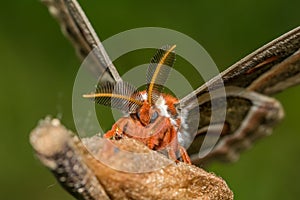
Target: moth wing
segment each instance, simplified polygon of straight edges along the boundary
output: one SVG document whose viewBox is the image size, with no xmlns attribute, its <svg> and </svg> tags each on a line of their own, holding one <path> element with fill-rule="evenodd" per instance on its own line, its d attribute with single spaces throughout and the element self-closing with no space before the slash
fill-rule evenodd
<svg viewBox="0 0 300 200">
<path fill-rule="evenodd" d="M 234 161 L 238 159 L 240 152 L 251 147 L 252 144 L 257 140 L 271 133 L 272 129 L 284 116 L 283 109 L 278 101 L 270 97 L 254 92 L 248 91 L 242 88 L 229 86 L 225 87 L 226 97 L 218 90 L 213 91 L 213 98 L 207 93 L 199 98 L 199 107 L 194 108 L 200 110 L 199 126 L 194 140 L 188 149 L 193 164 L 199 165 L 206 164 L 215 159 L 223 161 Z M 195 122 L 193 118 L 190 122 L 190 119 L 188 115 L 186 122 L 190 127 Z M 193 114 L 193 110 L 187 113 Z M 212 104 L 214 104 L 213 111 L 212 110 Z"/>
<path fill-rule="evenodd" d="M 237 160 L 240 151 L 248 148 L 255 140 L 270 132 L 271 127 L 279 121 L 283 116 L 283 112 L 279 103 L 274 99 L 261 95 L 272 95 L 289 87 L 299 84 L 300 80 L 300 26 L 272 41 L 239 61 L 217 76 L 213 78 L 208 82 L 197 89 L 193 93 L 188 95 L 179 101 L 188 114 L 185 119 L 189 120 L 189 115 L 195 115 L 195 109 L 200 112 L 199 124 L 196 133 L 192 132 L 190 138 L 186 137 L 187 143 L 193 138 L 195 139 L 188 151 L 196 164 L 202 164 L 211 160 L 216 159 L 228 161 Z M 217 99 L 210 99 L 209 93 L 220 90 L 225 85 L 226 97 L 227 105 L 222 108 L 226 110 L 225 122 L 219 123 L 210 119 L 211 115 L 209 111 L 208 103 L 204 104 L 200 99 L 207 95 L 207 101 L 211 103 Z M 201 138 L 207 133 L 209 127 L 217 132 L 222 132 L 222 137 L 218 140 L 217 144 L 210 153 L 200 159 L 197 154 L 203 142 Z M 273 123 L 265 123 L 267 119 L 271 114 Z M 190 103 L 196 95 L 198 105 Z M 256 119 L 251 119 L 260 113 L 266 115 Z M 240 92 L 237 94 L 231 91 L 238 91 L 231 88 L 239 88 Z M 279 114 L 272 114 L 274 109 Z M 232 148 L 228 145 L 231 141 Z M 219 153 L 216 153 L 217 149 Z"/>
<path fill-rule="evenodd" d="M 60 25 L 64 34 L 72 43 L 79 57 L 83 60 L 88 56 L 87 60 L 89 63 L 87 64 L 88 68 L 96 78 L 100 78 L 101 82 L 115 82 L 122 81 L 115 67 L 109 57 L 101 42 L 84 12 L 76 0 L 42 0 L 44 4 L 48 7 L 51 14 L 56 18 Z"/>
</svg>

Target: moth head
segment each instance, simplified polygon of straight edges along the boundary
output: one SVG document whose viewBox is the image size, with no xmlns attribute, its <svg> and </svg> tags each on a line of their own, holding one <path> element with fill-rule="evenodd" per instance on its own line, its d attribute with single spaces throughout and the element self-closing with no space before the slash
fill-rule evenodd
<svg viewBox="0 0 300 200">
<path fill-rule="evenodd" d="M 114 83 L 106 82 L 108 83 L 102 83 L 98 85 L 95 92 L 90 94 L 82 95 L 86 98 L 92 99 L 97 103 L 103 105 L 111 107 L 132 115 L 129 115 L 140 121 L 143 127 L 155 122 L 161 114 L 161 109 L 157 108 L 157 103 L 158 99 L 162 96 L 162 90 L 164 89 L 164 85 L 168 77 L 171 67 L 173 67 L 175 60 L 175 55 L 174 50 L 176 45 L 171 46 L 167 45 L 158 50 L 151 60 L 150 64 L 148 68 L 146 77 L 147 85 L 146 91 L 140 92 L 133 86 L 128 83 L 123 81 Z"/>
<path fill-rule="evenodd" d="M 154 106 L 152 106 L 146 101 L 144 101 L 143 104 L 143 106 L 138 110 L 136 114 L 137 118 L 141 123 L 143 126 L 147 126 L 147 125 L 155 123 L 158 118 L 159 118 L 160 114 L 159 110 Z"/>
</svg>

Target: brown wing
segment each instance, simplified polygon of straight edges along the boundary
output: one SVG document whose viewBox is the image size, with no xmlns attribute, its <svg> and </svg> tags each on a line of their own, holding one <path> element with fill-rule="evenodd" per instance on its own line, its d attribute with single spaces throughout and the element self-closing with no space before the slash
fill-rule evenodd
<svg viewBox="0 0 300 200">
<path fill-rule="evenodd" d="M 250 92 L 242 88 L 229 86 L 225 88 L 226 96 L 225 96 L 218 90 L 213 91 L 213 98 L 207 93 L 198 98 L 199 102 L 200 117 L 199 122 L 199 126 L 196 137 L 192 144 L 188 150 L 193 164 L 199 165 L 210 162 L 212 160 L 217 159 L 223 161 L 233 161 L 238 159 L 240 152 L 251 147 L 252 143 L 258 139 L 271 133 L 272 127 L 280 121 L 284 115 L 283 110 L 279 102 L 272 98 L 254 92 Z M 186 123 L 190 125 L 195 122 L 188 117 Z M 212 112 L 212 104 L 214 104 L 214 109 Z"/>
<path fill-rule="evenodd" d="M 265 45 L 236 63 L 208 82 L 204 85 L 198 88 L 195 92 L 199 95 L 205 93 L 209 90 L 212 90 L 220 87 L 220 82 L 219 78 L 221 77 L 225 86 L 234 86 L 239 87 L 269 95 L 271 95 L 286 88 L 282 86 L 285 85 L 288 87 L 298 84 L 300 80 L 296 81 L 294 77 L 298 77 L 300 73 L 299 48 L 300 50 L 300 26 Z M 269 81 L 267 80 L 266 76 L 272 77 L 269 74 L 276 74 L 277 80 Z M 282 84 L 281 89 L 279 90 L 272 88 Z M 286 84 L 286 81 L 294 80 L 290 84 Z M 263 90 L 256 85 L 262 84 Z M 186 96 L 183 100 L 187 100 Z"/>
<path fill-rule="evenodd" d="M 93 73 L 96 78 L 101 77 L 100 79 L 103 83 L 107 81 L 111 82 L 122 81 L 117 71 L 104 48 L 98 37 L 82 9 L 76 0 L 42 0 L 42 2 L 46 4 L 49 9 L 50 13 L 57 19 L 64 33 L 71 41 L 79 56 L 83 60 L 89 55 L 89 70 Z M 92 54 L 90 55 L 90 51 Z"/>
<path fill-rule="evenodd" d="M 276 124 L 283 115 L 280 105 L 276 100 L 266 97 L 260 94 L 270 95 L 274 94 L 292 86 L 299 84 L 300 80 L 300 27 L 298 27 L 264 46 L 233 65 L 204 85 L 195 90 L 193 94 L 189 94 L 180 101 L 181 107 L 186 105 L 189 110 L 187 118 L 195 112 L 194 110 L 200 111 L 200 116 L 199 125 L 196 138 L 191 146 L 188 150 L 195 164 L 199 164 L 210 161 L 215 158 L 228 161 L 234 160 L 238 158 L 239 152 L 249 147 L 253 141 L 269 132 L 269 129 Z M 222 87 L 222 80 L 225 86 L 227 103 L 223 107 L 226 111 L 225 122 L 218 122 L 215 118 L 211 119 L 210 105 L 212 101 L 216 101 L 216 99 L 212 99 L 208 96 L 206 102 L 200 101 L 203 97 L 208 95 L 209 92 L 216 91 Z M 197 155 L 203 141 L 202 141 L 207 132 L 208 127 L 223 133 L 217 144 L 209 154 L 201 158 Z M 193 95 L 197 95 L 198 105 L 191 106 Z M 236 94 L 232 91 L 232 87 L 239 87 L 242 92 Z"/>
</svg>

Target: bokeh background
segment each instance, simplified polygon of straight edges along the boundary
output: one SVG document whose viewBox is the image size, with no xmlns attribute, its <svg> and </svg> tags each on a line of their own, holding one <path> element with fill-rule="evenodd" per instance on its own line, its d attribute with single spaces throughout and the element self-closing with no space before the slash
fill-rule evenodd
<svg viewBox="0 0 300 200">
<path fill-rule="evenodd" d="M 22 199 L 27 200 L 69 200 L 74 199 L 62 189 L 48 170 L 43 167 L 35 157 L 29 142 L 29 134 L 40 119 L 48 115 L 61 117 L 64 124 L 69 128 L 74 129 L 71 104 L 73 82 L 80 64 L 71 45 L 62 35 L 56 22 L 49 14 L 46 8 L 37 0 L 30 0 L 22 1 L 1 1 L 0 12 L 0 51 L 1 71 L 0 86 L 1 90 L 0 109 L 1 134 L 0 141 L 0 189 L 1 199 L 10 200 Z M 150 26 L 163 27 L 176 30 L 188 35 L 203 45 L 213 58 L 220 69 L 224 69 L 267 42 L 300 25 L 300 0 L 233 1 L 188 1 L 184 3 L 180 1 L 104 1 L 80 0 L 82 5 L 102 40 L 127 29 Z M 214 163 L 209 170 L 224 178 L 234 192 L 235 198 L 244 200 L 249 199 L 264 200 L 269 199 L 298 199 L 300 195 L 300 155 L 300 131 L 299 117 L 300 87 L 294 87 L 276 96 L 282 103 L 285 108 L 286 116 L 282 123 L 277 126 L 272 136 L 264 139 L 255 144 L 253 148 L 243 154 L 238 162 L 231 164 Z M 141 61 L 142 53 L 136 60 L 132 55 L 125 56 L 116 62 L 120 66 L 133 67 Z M 148 61 L 150 57 L 146 54 L 142 61 Z"/>
</svg>

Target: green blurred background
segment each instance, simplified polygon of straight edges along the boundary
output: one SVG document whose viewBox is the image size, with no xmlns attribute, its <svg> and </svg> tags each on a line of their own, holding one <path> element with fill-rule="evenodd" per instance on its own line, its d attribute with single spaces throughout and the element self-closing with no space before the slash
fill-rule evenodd
<svg viewBox="0 0 300 200">
<path fill-rule="evenodd" d="M 2 1 L 0 9 L 0 21 L 1 93 L 0 108 L 1 112 L 0 165 L 0 189 L 1 199 L 10 200 L 22 199 L 27 200 L 65 200 L 73 198 L 62 190 L 49 171 L 43 167 L 35 157 L 28 141 L 30 132 L 41 118 L 49 114 L 53 116 L 62 116 L 63 123 L 69 128 L 74 129 L 71 105 L 72 89 L 77 70 L 80 64 L 70 44 L 62 35 L 56 22 L 49 14 L 46 8 L 37 0 L 30 0 L 22 1 Z M 283 0 L 249 1 L 190 1 L 186 3 L 179 1 L 102 1 L 81 0 L 82 5 L 102 40 L 127 29 L 150 26 L 163 27 L 176 30 L 188 35 L 204 46 L 222 70 L 229 66 L 257 48 L 293 28 L 300 25 L 300 0 L 287 1 Z M 276 96 L 284 105 L 286 113 L 286 118 L 275 130 L 272 136 L 260 141 L 250 150 L 244 153 L 239 161 L 233 164 L 224 164 L 216 163 L 209 169 L 224 178 L 234 192 L 236 199 L 254 199 L 258 200 L 267 199 L 299 199 L 300 193 L 300 156 L 299 113 L 300 87 L 295 87 Z M 125 57 L 117 62 L 118 66 L 135 66 L 136 62 L 132 56 Z M 147 54 L 146 61 L 150 59 Z"/>
</svg>

